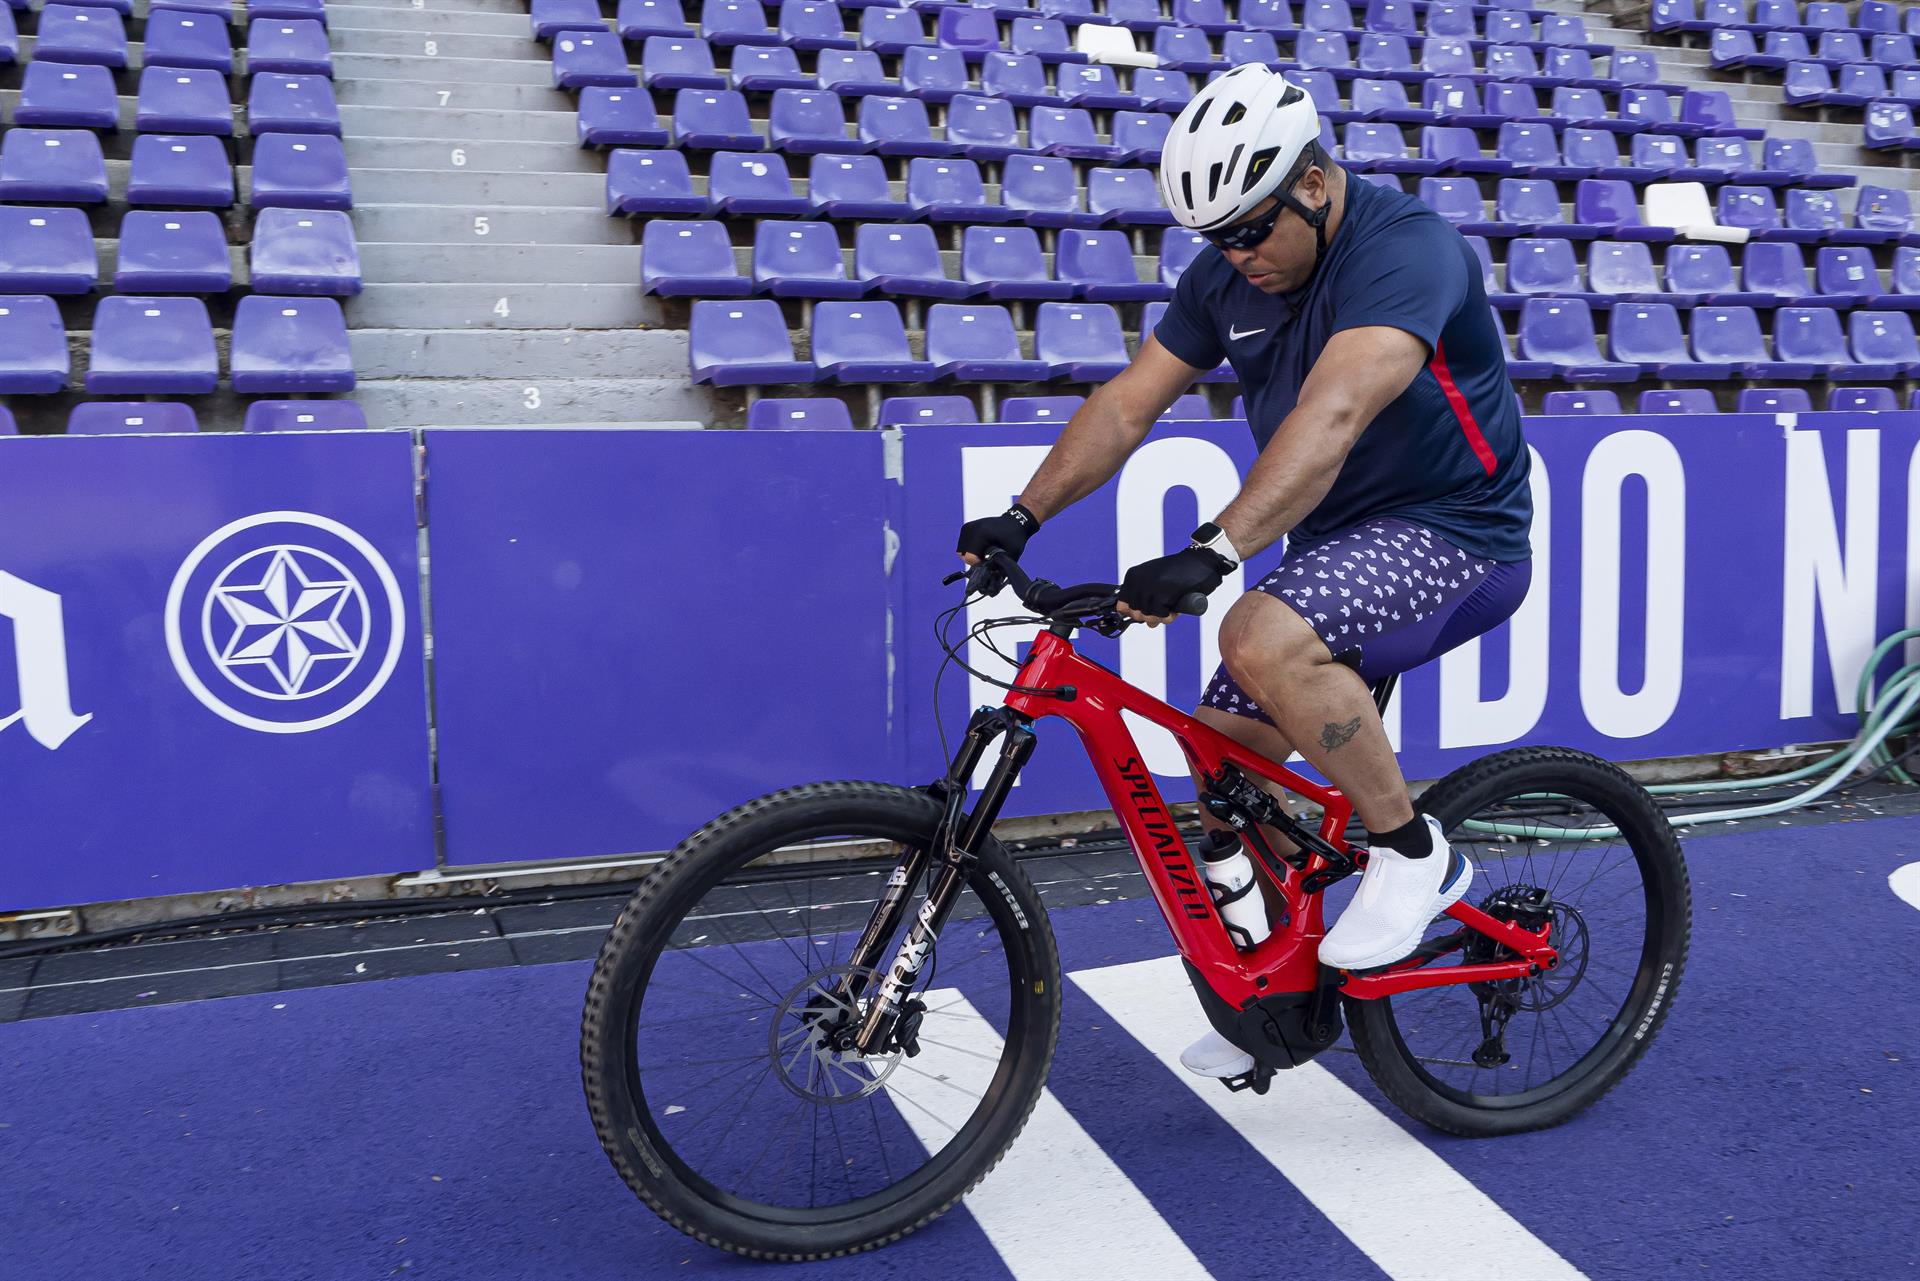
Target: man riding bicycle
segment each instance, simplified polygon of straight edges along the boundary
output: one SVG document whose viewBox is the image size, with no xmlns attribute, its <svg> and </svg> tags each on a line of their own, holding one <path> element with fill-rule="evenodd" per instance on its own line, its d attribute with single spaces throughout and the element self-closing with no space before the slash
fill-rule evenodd
<svg viewBox="0 0 1920 1281">
<path fill-rule="evenodd" d="M 1506 369 L 1504 341 L 1487 304 L 1477 257 L 1456 230 L 1416 198 L 1353 179 L 1320 148 L 1318 116 L 1307 94 L 1265 67 L 1248 63 L 1214 80 L 1178 115 L 1165 144 L 1159 187 L 1175 218 L 1210 241 L 1181 277 L 1171 306 L 1127 369 L 1087 398 L 1009 512 L 963 525 L 958 549 L 969 564 L 996 545 L 1017 557 L 1041 523 L 1110 480 L 1179 394 L 1225 359 L 1238 375 L 1259 454 L 1238 496 L 1181 551 L 1133 566 L 1124 576 L 1119 613 L 1150 626 L 1169 621 L 1183 595 L 1214 590 L 1242 560 L 1287 537 L 1284 561 L 1228 610 L 1218 636 L 1222 661 L 1194 716 L 1277 762 L 1297 751 L 1354 802 L 1372 854 L 1352 902 L 1320 943 L 1320 961 L 1340 970 L 1384 966 L 1412 952 L 1431 918 L 1464 896 L 1473 874 L 1430 816 L 1415 814 L 1368 683 L 1415 667 L 1498 625 L 1522 603 L 1531 581 L 1529 459 Z M 1252 1069 L 1252 1057 L 1211 1031 L 1181 1056 L 1190 1071 L 1231 1079 Z"/>
</svg>

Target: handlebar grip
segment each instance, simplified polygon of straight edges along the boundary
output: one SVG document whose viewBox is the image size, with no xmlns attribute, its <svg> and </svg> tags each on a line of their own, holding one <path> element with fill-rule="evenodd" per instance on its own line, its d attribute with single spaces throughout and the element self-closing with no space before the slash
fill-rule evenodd
<svg viewBox="0 0 1920 1281">
<path fill-rule="evenodd" d="M 1205 594 L 1198 592 L 1190 592 L 1179 601 L 1176 607 L 1179 613 L 1197 616 L 1202 616 L 1207 612 L 1208 600 Z"/>
</svg>

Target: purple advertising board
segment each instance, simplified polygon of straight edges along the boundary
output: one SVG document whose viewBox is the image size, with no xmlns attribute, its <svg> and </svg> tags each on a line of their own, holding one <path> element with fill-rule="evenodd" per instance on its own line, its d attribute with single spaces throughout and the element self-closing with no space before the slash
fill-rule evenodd
<svg viewBox="0 0 1920 1281">
<path fill-rule="evenodd" d="M 418 868 L 433 863 L 430 774 L 419 614 L 419 568 L 410 443 L 405 433 L 347 435 L 21 438 L 0 441 L 0 907 L 18 909 Z"/>
</svg>

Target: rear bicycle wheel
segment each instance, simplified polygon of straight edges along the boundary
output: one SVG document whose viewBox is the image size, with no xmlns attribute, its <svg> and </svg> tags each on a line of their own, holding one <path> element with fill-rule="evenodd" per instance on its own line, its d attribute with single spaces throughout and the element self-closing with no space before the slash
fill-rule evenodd
<svg viewBox="0 0 1920 1281">
<path fill-rule="evenodd" d="M 1535 927 L 1551 920 L 1558 967 L 1530 978 L 1429 988 L 1380 999 L 1345 1001 L 1355 1048 L 1379 1089 L 1409 1114 L 1443 1131 L 1475 1138 L 1555 1126 L 1596 1101 L 1631 1070 L 1669 1014 L 1685 964 L 1690 934 L 1690 888 L 1678 841 L 1650 795 L 1614 764 L 1566 747 L 1529 747 L 1500 752 L 1470 763 L 1433 785 L 1415 805 L 1438 820 L 1455 849 L 1474 864 L 1475 881 L 1466 899 L 1488 913 Z M 1504 959 L 1512 954 L 1444 916 L 1428 935 L 1429 941 L 1455 935 L 1466 960 Z"/>
<path fill-rule="evenodd" d="M 637 891 L 606 938 L 589 985 L 581 1041 L 583 1081 L 596 1131 L 613 1165 L 633 1191 L 674 1226 L 709 1244 L 750 1256 L 796 1261 L 837 1256 L 891 1242 L 947 1210 L 992 1168 L 1023 1127 L 1045 1081 L 1059 1031 L 1059 962 L 1043 904 L 1003 847 L 989 837 L 912 995 L 926 1005 L 915 1054 L 837 1051 L 833 1035 L 856 1022 L 926 892 L 915 886 L 900 927 L 871 967 L 856 969 L 849 955 L 892 872 L 934 838 L 942 808 L 922 792 L 874 783 L 838 781 L 790 789 L 744 804 L 687 838 Z"/>
</svg>

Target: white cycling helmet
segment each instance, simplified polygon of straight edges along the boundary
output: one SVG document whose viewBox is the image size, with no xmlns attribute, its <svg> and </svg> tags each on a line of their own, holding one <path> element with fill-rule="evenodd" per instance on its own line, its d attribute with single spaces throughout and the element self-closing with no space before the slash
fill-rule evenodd
<svg viewBox="0 0 1920 1281">
<path fill-rule="evenodd" d="M 1291 198 L 1289 179 L 1302 156 L 1310 151 L 1319 164 L 1319 117 L 1307 93 L 1264 65 L 1249 63 L 1235 68 L 1205 86 L 1179 114 L 1164 144 L 1159 180 L 1164 203 L 1181 225 L 1205 233 L 1238 222 L 1270 195 L 1275 195 L 1313 223 L 1312 213 Z"/>
</svg>

